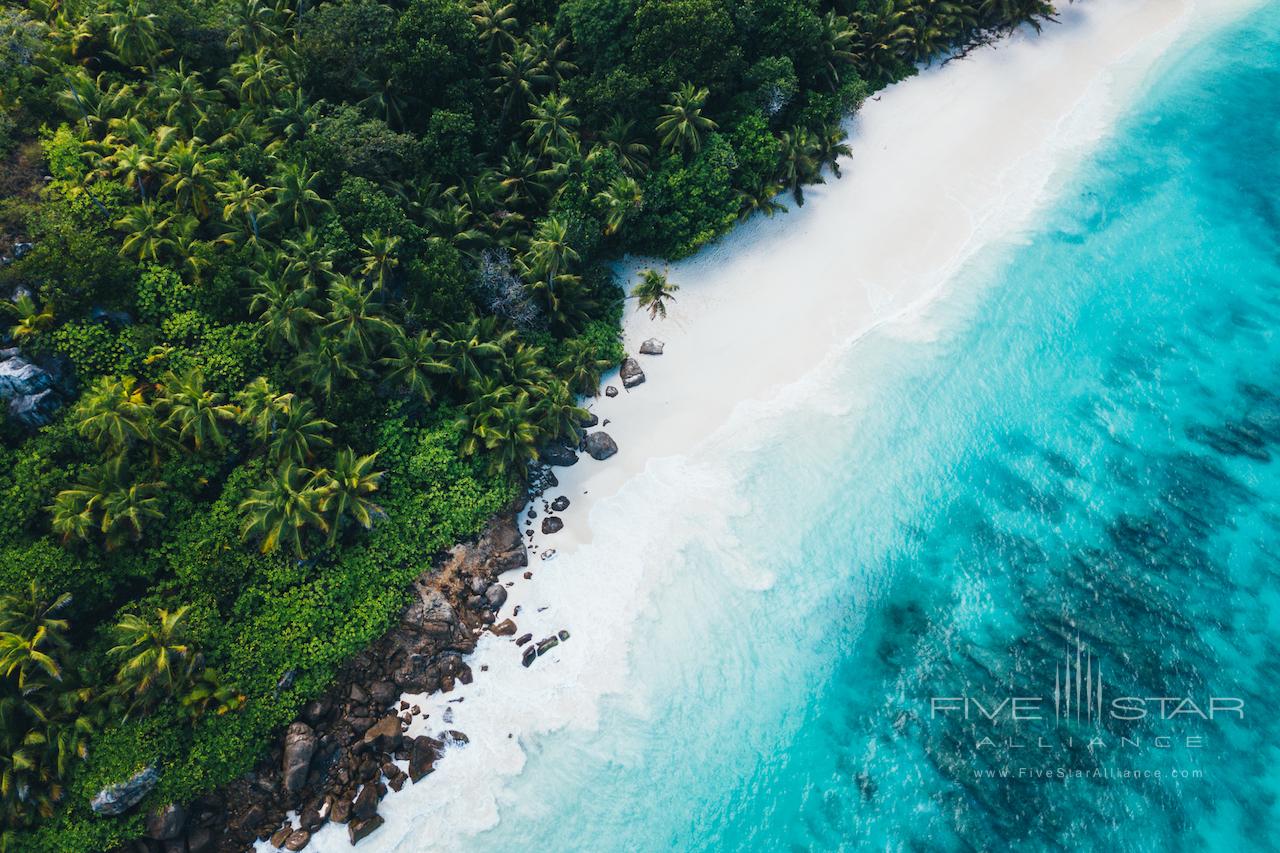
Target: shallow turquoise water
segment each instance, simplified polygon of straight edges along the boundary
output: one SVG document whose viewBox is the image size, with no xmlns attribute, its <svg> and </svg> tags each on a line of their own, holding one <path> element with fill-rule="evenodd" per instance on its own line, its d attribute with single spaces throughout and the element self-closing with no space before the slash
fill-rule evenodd
<svg viewBox="0 0 1280 853">
<path fill-rule="evenodd" d="M 1280 850 L 1280 731 L 1271 694 L 1280 671 L 1280 479 L 1274 459 L 1280 446 L 1280 123 L 1280 3 L 1168 57 L 1139 105 L 1073 180 L 1025 243 L 991 248 L 926 318 L 937 338 L 923 343 L 887 329 L 855 345 L 812 401 L 768 417 L 721 463 L 737 472 L 726 488 L 727 532 L 692 538 L 677 549 L 670 582 L 653 605 L 632 674 L 648 701 L 606 704 L 598 731 L 557 734 L 531 743 L 529 764 L 510 792 L 498 828 L 476 839 L 478 846 L 531 850 L 991 850 Z M 1144 720 L 1116 719 L 1116 697 L 1189 697 L 1203 710 L 1214 696 L 1245 708 L 1206 721 L 1190 711 L 1162 720 L 1151 700 Z M 1039 721 L 936 712 L 932 697 L 973 697 L 987 708 L 1012 696 L 1039 698 Z M 1054 718 L 1054 683 L 1077 659 L 1088 662 L 1080 705 L 1104 709 L 1101 721 Z"/>
</svg>

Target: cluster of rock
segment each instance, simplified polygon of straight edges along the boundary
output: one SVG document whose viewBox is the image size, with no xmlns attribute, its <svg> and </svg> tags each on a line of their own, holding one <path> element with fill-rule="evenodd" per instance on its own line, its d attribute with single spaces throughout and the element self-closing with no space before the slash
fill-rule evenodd
<svg viewBox="0 0 1280 853">
<path fill-rule="evenodd" d="M 146 837 L 127 849 L 132 853 L 220 853 L 249 850 L 257 840 L 269 840 L 278 848 L 295 851 L 305 849 L 314 833 L 328 823 L 344 824 L 353 844 L 377 830 L 384 821 L 377 811 L 381 797 L 431 773 L 448 744 L 466 744 L 465 734 L 444 728 L 450 722 L 448 714 L 434 736 L 407 736 L 409 723 L 426 719 L 420 708 L 400 699 L 403 693 L 449 692 L 473 679 L 465 659 L 486 627 L 502 635 L 514 635 L 518 628 L 510 619 L 495 626 L 495 611 L 507 600 L 501 574 L 526 566 L 529 559 L 513 511 L 497 516 L 475 542 L 454 547 L 440 566 L 423 574 L 413 583 L 413 594 L 396 627 L 347 665 L 330 692 L 306 705 L 269 754 L 251 774 L 182 808 L 174 805 L 148 814 Z M 164 768 L 147 768 L 143 774 L 100 792 L 93 807 L 101 814 L 121 814 L 136 805 L 154 786 Z M 296 823 L 286 819 L 290 810 L 299 813 Z"/>
</svg>

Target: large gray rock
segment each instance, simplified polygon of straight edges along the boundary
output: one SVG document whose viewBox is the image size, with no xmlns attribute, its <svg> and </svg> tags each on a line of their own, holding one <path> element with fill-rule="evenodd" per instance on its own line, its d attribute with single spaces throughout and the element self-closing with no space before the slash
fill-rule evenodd
<svg viewBox="0 0 1280 853">
<path fill-rule="evenodd" d="M 655 338 L 651 338 L 646 340 L 641 344 L 639 352 L 645 355 L 662 355 L 664 350 L 664 343 Z"/>
<path fill-rule="evenodd" d="M 500 584 L 495 583 L 489 586 L 485 592 L 485 598 L 489 607 L 494 610 L 500 609 L 507 599 L 508 595 L 507 590 Z"/>
<path fill-rule="evenodd" d="M 631 357 L 627 357 L 622 363 L 620 370 L 620 377 L 625 388 L 631 388 L 643 383 L 645 380 L 645 374 L 637 361 Z"/>
<path fill-rule="evenodd" d="M 0 398 L 7 399 L 33 395 L 50 388 L 53 383 L 53 377 L 49 372 L 29 362 L 20 356 L 16 355 L 0 362 Z"/>
<path fill-rule="evenodd" d="M 565 467 L 573 465 L 578 461 L 578 456 L 573 450 L 563 445 L 553 444 L 545 447 L 539 453 L 539 460 L 548 465 Z"/>
<path fill-rule="evenodd" d="M 287 792 L 297 794 L 305 786 L 316 744 L 316 737 L 312 728 L 303 722 L 296 722 L 290 725 L 286 733 L 283 756 L 283 775 Z"/>
<path fill-rule="evenodd" d="M 125 781 L 105 788 L 93 797 L 90 804 L 92 811 L 96 814 L 106 816 L 119 816 L 135 806 L 151 792 L 159 782 L 160 776 L 155 766 L 148 766 Z"/>
<path fill-rule="evenodd" d="M 179 838 L 185 826 L 186 818 L 185 809 L 180 805 L 171 803 L 151 811 L 147 816 L 145 823 L 145 835 L 149 838 L 160 841 L 167 841 Z"/>
<path fill-rule="evenodd" d="M 11 417 L 28 428 L 38 428 L 46 425 L 52 421 L 53 416 L 61 406 L 61 401 L 52 389 L 46 389 L 35 394 L 25 395 L 13 398 L 10 402 L 9 410 Z"/>
<path fill-rule="evenodd" d="M 593 459 L 602 460 L 609 458 L 618 451 L 618 447 L 612 438 L 606 433 L 602 431 L 597 431 L 589 434 L 585 441 L 585 450 Z"/>
</svg>

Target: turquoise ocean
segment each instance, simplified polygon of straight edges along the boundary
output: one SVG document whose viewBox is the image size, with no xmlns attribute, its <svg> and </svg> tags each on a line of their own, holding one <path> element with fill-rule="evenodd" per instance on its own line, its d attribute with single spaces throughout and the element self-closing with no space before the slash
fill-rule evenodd
<svg viewBox="0 0 1280 853">
<path fill-rule="evenodd" d="M 696 467 L 734 471 L 706 533 L 680 539 L 633 653 L 631 680 L 644 686 L 645 702 L 604 700 L 596 727 L 532 738 L 526 766 L 503 793 L 499 825 L 469 841 L 476 849 L 820 851 L 1280 850 L 1280 413 L 1280 2 L 1169 51 L 1115 131 L 1069 176 L 1030 232 L 983 250 L 905 332 L 890 323 L 855 342 L 788 407 L 750 414 L 749 437 L 711 451 Z M 1144 698 L 1142 718 L 1110 703 Z M 1021 697 L 1022 720 L 1011 719 L 1009 697 Z"/>
</svg>

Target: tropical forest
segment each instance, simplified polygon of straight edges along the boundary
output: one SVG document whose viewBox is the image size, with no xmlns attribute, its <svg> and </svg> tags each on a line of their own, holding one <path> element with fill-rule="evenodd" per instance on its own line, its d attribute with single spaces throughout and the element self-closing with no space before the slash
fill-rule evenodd
<svg viewBox="0 0 1280 853">
<path fill-rule="evenodd" d="M 753 215 L 772 216 L 804 203 L 805 186 L 839 178 L 838 158 L 852 156 L 847 121 L 876 90 L 1053 11 L 1041 0 L 321 0 L 0 0 L 0 821 L 4 851 L 109 851 L 140 837 L 149 806 L 187 802 L 244 774 L 344 663 L 389 629 L 413 579 L 520 497 L 544 447 L 579 443 L 587 398 L 624 357 L 619 328 L 625 311 L 664 316 L 676 286 L 661 271 Z M 94 795 L 148 767 L 159 775 L 142 807 L 119 816 L 94 812 Z M 629 281 L 618 273 L 625 255 L 651 268 Z"/>
</svg>

